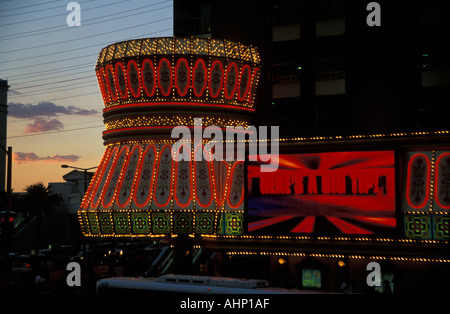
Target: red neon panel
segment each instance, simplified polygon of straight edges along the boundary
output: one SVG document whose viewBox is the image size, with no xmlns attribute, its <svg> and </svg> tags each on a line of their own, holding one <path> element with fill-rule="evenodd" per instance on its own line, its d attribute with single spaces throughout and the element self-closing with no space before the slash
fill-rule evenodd
<svg viewBox="0 0 450 314">
<path fill-rule="evenodd" d="M 145 59 L 142 64 L 141 72 L 142 78 L 141 76 L 143 86 L 147 96 L 151 97 L 154 95 L 156 87 L 155 78 L 155 69 L 153 64 L 151 60 L 147 59 Z"/>
<path fill-rule="evenodd" d="M 210 171 L 210 167 L 211 163 L 207 161 L 194 161 L 195 173 L 194 180 L 195 180 L 196 202 L 203 207 L 209 207 L 211 204 L 213 200 L 213 193 L 212 189 L 213 189 L 211 172 Z M 199 174 L 200 169 L 199 164 L 200 162 L 204 162 L 206 165 L 206 169 L 207 173 L 203 174 L 204 177 L 206 175 L 208 178 L 208 186 L 204 186 L 204 181 L 201 185 L 198 179 L 197 181 L 197 176 L 201 176 L 203 175 Z M 205 190 L 209 190 L 209 198 L 207 202 L 208 203 L 204 203 L 200 200 L 199 195 L 201 193 L 207 193 Z M 195 156 L 198 148 L 203 149 L 204 155 L 204 156 L 208 156 L 206 151 L 203 145 L 198 145 L 195 150 L 194 155 Z M 201 191 L 203 188 L 204 190 L 205 191 Z"/>
<path fill-rule="evenodd" d="M 293 218 L 294 216 L 282 215 L 284 216 L 279 216 L 271 218 L 260 220 L 256 222 L 249 223 L 248 226 L 248 231 L 251 232 L 255 231 L 259 229 L 267 227 L 271 225 L 279 223 Z"/>
<path fill-rule="evenodd" d="M 244 164 L 241 160 L 237 162 L 235 162 L 232 168 L 228 188 L 228 198 L 227 196 L 229 206 L 234 209 L 239 208 L 243 202 L 244 198 Z M 240 169 L 236 169 L 237 166 Z"/>
<path fill-rule="evenodd" d="M 253 103 L 253 98 L 255 93 L 256 87 L 256 83 L 258 79 L 259 72 L 259 68 L 255 68 L 253 73 L 252 76 L 252 96 L 248 101 L 249 103 Z"/>
<path fill-rule="evenodd" d="M 224 72 L 222 63 L 218 60 L 217 60 L 212 63 L 210 74 L 209 86 L 210 92 L 211 97 L 216 98 L 217 98 L 222 88 L 223 82 L 223 74 Z"/>
<path fill-rule="evenodd" d="M 429 199 L 430 177 L 430 162 L 428 157 L 421 153 L 419 153 L 412 156 L 408 162 L 406 196 L 407 201 L 410 206 L 414 208 L 419 209 L 425 206 Z M 421 175 L 424 174 L 424 177 Z"/>
<path fill-rule="evenodd" d="M 187 102 L 147 102 L 143 103 L 137 103 L 123 104 L 109 107 L 104 109 L 103 112 L 106 113 L 113 110 L 134 107 L 142 107 L 165 106 L 178 106 L 209 107 L 213 108 L 216 107 L 230 109 L 247 111 L 254 112 L 255 110 L 254 108 L 250 108 L 241 106 L 230 105 L 214 104 L 207 103 Z"/>
<path fill-rule="evenodd" d="M 200 97 L 203 93 L 206 88 L 207 77 L 206 79 L 207 72 L 206 68 L 205 63 L 202 59 L 198 59 L 195 64 L 193 70 L 193 76 L 192 85 L 195 96 Z"/>
<path fill-rule="evenodd" d="M 177 63 L 175 71 L 175 84 L 179 95 L 181 96 L 185 96 L 188 90 L 190 83 L 190 70 L 188 64 L 188 63 L 185 58 L 180 58 Z"/>
<path fill-rule="evenodd" d="M 126 99 L 128 95 L 127 94 L 127 85 L 126 81 L 124 68 L 122 63 L 121 62 L 117 62 L 115 67 L 116 69 L 115 73 L 116 77 L 117 89 L 119 90 L 120 94 L 123 99 Z"/>
<path fill-rule="evenodd" d="M 160 60 L 158 70 L 158 85 L 161 91 L 162 95 L 167 96 L 170 94 L 173 85 L 172 78 L 172 68 L 171 68 L 169 60 L 165 58 L 164 58 Z"/>
<path fill-rule="evenodd" d="M 448 182 L 449 178 L 450 168 L 450 153 L 442 153 L 437 160 L 436 165 L 437 177 L 436 182 L 436 190 L 435 199 L 438 206 L 444 209 L 450 209 L 450 194 Z M 445 185 L 444 180 L 448 183 Z"/>
<path fill-rule="evenodd" d="M 97 78 L 102 95 L 104 103 L 108 103 L 109 102 L 109 98 L 107 93 L 106 86 L 105 76 L 103 68 L 99 68 L 96 73 L 97 73 Z"/>
<path fill-rule="evenodd" d="M 117 191 L 120 193 L 125 182 L 128 181 L 129 185 L 130 186 L 126 187 L 128 191 L 124 192 L 129 194 L 126 198 L 122 204 L 120 195 L 117 199 L 117 205 L 122 208 L 128 205 L 131 198 L 132 185 L 137 169 L 136 165 L 130 169 L 128 169 L 129 167 L 132 156 L 135 156 L 136 152 L 134 151 L 138 150 L 137 154 L 137 158 L 139 159 L 141 148 L 139 145 L 136 145 L 131 151 L 127 159 L 125 166 L 123 167 L 124 171 L 124 173 L 120 181 L 119 187 L 118 187 Z M 132 178 L 127 178 L 125 177 L 129 176 Z"/>
<path fill-rule="evenodd" d="M 140 80 L 139 69 L 137 64 L 134 60 L 130 60 L 127 65 L 127 77 L 129 88 L 134 97 L 136 98 L 140 97 Z"/>
<path fill-rule="evenodd" d="M 225 186 L 227 183 L 227 178 L 229 165 L 224 161 L 212 161 L 213 169 L 215 197 L 216 203 L 216 207 L 218 208 L 222 207 L 225 201 Z"/>
<path fill-rule="evenodd" d="M 89 205 L 92 198 L 94 187 L 97 186 L 98 181 L 101 177 L 100 175 L 105 167 L 107 163 L 107 160 L 109 160 L 109 155 L 111 152 L 111 147 L 108 147 L 105 152 L 99 165 L 96 172 L 95 172 L 94 176 L 91 180 L 89 187 L 84 197 L 83 201 L 82 208 L 87 209 Z"/>
<path fill-rule="evenodd" d="M 228 67 L 225 82 L 225 98 L 230 99 L 231 99 L 235 92 L 236 92 L 237 84 L 237 68 L 236 63 L 232 62 L 231 62 Z"/>
<path fill-rule="evenodd" d="M 315 219 L 317 219 L 313 216 L 307 216 L 309 217 L 305 217 L 304 220 L 291 230 L 291 232 L 296 233 L 312 233 L 314 229 Z"/>
<path fill-rule="evenodd" d="M 117 92 L 115 87 L 114 78 L 114 72 L 111 65 L 108 64 L 106 67 L 106 74 L 105 78 L 107 83 L 108 91 L 111 98 L 116 101 L 118 97 L 117 96 Z"/>
<path fill-rule="evenodd" d="M 192 194 L 192 172 L 191 174 L 192 165 L 191 161 L 180 161 L 176 163 L 175 176 L 175 191 L 174 198 L 176 202 L 179 207 L 185 207 L 191 203 L 193 197 Z M 189 196 L 185 202 L 182 202 L 179 196 L 179 192 L 181 196 L 184 192 L 184 194 L 189 193 Z M 181 172 L 180 169 L 181 165 L 186 166 L 187 163 L 187 172 Z M 180 179 L 185 183 L 187 183 L 187 186 L 185 185 L 182 186 L 178 184 Z"/>
<path fill-rule="evenodd" d="M 110 130 L 103 131 L 102 134 L 105 135 L 113 133 L 127 132 L 132 131 L 154 130 L 157 129 L 164 129 L 168 130 L 173 129 L 174 126 L 150 126 L 146 127 L 126 127 L 118 129 Z M 253 134 L 251 133 L 250 133 L 244 129 L 236 129 L 232 132 L 240 133 Z M 215 127 L 209 126 L 210 129 L 222 130 L 222 131 L 226 130 L 226 127 Z M 191 129 L 191 130 L 195 128 L 195 126 L 187 126 L 187 128 Z M 205 127 L 202 127 L 202 129 L 206 129 L 206 125 Z"/>
<path fill-rule="evenodd" d="M 352 218 L 354 218 L 365 222 L 370 222 L 368 223 L 375 224 L 390 227 L 396 227 L 396 220 L 395 218 L 381 217 L 368 217 L 360 216 L 356 216 Z"/>
<path fill-rule="evenodd" d="M 166 207 L 170 202 L 172 195 L 172 174 L 173 162 L 171 154 L 171 146 L 167 144 L 161 150 L 158 165 L 156 176 L 155 190 L 153 194 L 156 205 L 160 207 Z M 159 203 L 158 199 L 157 194 L 161 195 L 161 199 L 166 199 L 164 203 Z M 169 169 L 162 169 L 163 166 Z M 161 183 L 161 180 L 165 180 L 166 181 Z M 164 183 L 168 183 L 168 185 L 164 185 Z M 165 165 L 162 163 L 169 163 Z"/>
<path fill-rule="evenodd" d="M 111 206 L 112 202 L 113 202 L 117 187 L 120 181 L 120 178 L 125 161 L 128 151 L 128 147 L 124 145 L 121 149 L 116 159 L 112 168 L 112 175 L 109 175 L 104 189 L 102 195 L 102 203 L 103 207 L 107 208 Z M 121 164 L 118 164 L 119 160 L 121 161 Z M 116 181 L 114 183 L 112 179 Z M 111 174 L 111 169 L 109 173 Z M 106 200 L 106 205 L 105 203 Z"/>
<path fill-rule="evenodd" d="M 250 69 L 249 65 L 244 65 L 241 70 L 240 76 L 239 87 L 239 93 L 238 97 L 239 101 L 242 101 L 247 95 L 249 90 L 250 84 Z"/>
<path fill-rule="evenodd" d="M 342 232 L 346 234 L 372 234 L 372 232 L 368 230 L 364 229 L 352 224 L 345 221 L 339 218 L 335 217 L 328 216 L 327 219 L 332 223 Z"/>
<path fill-rule="evenodd" d="M 105 182 L 109 174 L 112 164 L 116 158 L 116 157 L 118 150 L 118 146 L 114 147 L 110 154 L 100 175 L 101 178 L 95 188 L 93 192 L 94 197 L 92 199 L 91 207 L 93 208 L 97 208 L 102 192 L 105 187 Z"/>
<path fill-rule="evenodd" d="M 271 234 L 307 233 L 328 234 L 337 231 L 329 228 L 331 222 L 341 232 L 356 234 L 365 234 L 389 231 L 396 227 L 395 208 L 395 157 L 393 151 L 364 151 L 360 152 L 328 152 L 304 154 L 281 154 L 277 156 L 278 168 L 275 172 L 262 172 L 260 168 L 261 160 L 250 161 L 247 170 L 248 207 L 253 209 L 248 213 L 253 224 L 263 221 L 269 216 L 275 217 L 286 216 L 296 216 L 287 224 L 268 224 L 261 227 L 258 233 L 266 230 Z M 327 219 L 322 217 L 336 217 Z"/>
<path fill-rule="evenodd" d="M 147 205 L 152 195 L 151 191 L 155 180 L 153 178 L 156 161 L 157 157 L 156 150 L 154 145 L 149 145 L 145 150 L 141 159 L 139 168 L 138 173 L 137 181 L 135 185 L 134 202 L 140 209 L 146 205 Z M 138 192 L 140 197 L 146 196 L 145 201 L 139 202 L 137 198 Z M 152 154 L 154 158 L 147 158 L 148 154 Z M 152 150 L 152 152 L 149 151 Z"/>
</svg>

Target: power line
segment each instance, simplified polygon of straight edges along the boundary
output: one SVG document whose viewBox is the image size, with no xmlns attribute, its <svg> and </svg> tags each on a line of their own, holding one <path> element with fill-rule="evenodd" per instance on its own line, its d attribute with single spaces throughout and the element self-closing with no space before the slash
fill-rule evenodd
<svg viewBox="0 0 450 314">
<path fill-rule="evenodd" d="M 39 77 L 42 81 L 42 77 L 52 75 L 56 73 L 67 72 L 67 75 L 72 75 L 72 72 L 67 71 L 67 69 L 84 69 L 81 71 L 77 71 L 77 74 L 82 72 L 88 71 L 86 67 L 89 66 L 89 70 L 90 72 L 93 65 L 92 61 L 87 63 L 79 64 L 74 66 L 70 65 L 71 66 L 65 66 L 56 68 L 56 69 L 44 71 L 44 72 L 40 71 L 30 72 L 25 76 L 26 78 Z M 136 38 L 141 38 L 156 34 L 162 32 L 170 31 L 173 28 L 170 28 L 142 34 L 136 36 Z M 51 101 L 70 98 L 85 95 L 89 95 L 96 94 L 99 92 L 94 92 L 92 93 L 86 93 L 84 94 L 58 98 L 45 100 L 40 101 Z M 10 82 L 14 87 L 14 82 L 11 82 L 11 78 L 12 79 L 18 78 L 19 82 L 18 84 L 25 84 L 31 81 L 20 82 L 20 78 L 24 78 L 24 75 L 17 75 L 9 78 Z M 65 75 L 60 75 L 56 77 L 67 76 Z M 26 88 L 24 87 L 20 87 L 19 90 Z M 23 96 L 28 96 L 27 94 Z M 52 78 L 47 78 L 50 79 Z M 34 102 L 37 103 L 39 102 Z"/>
<path fill-rule="evenodd" d="M 21 118 L 11 117 L 15 119 L 14 121 L 8 121 L 8 126 L 13 123 L 18 123 L 36 119 L 38 116 L 34 117 L 24 118 Z M 75 115 L 72 113 L 65 113 L 63 114 L 55 114 L 54 116 L 50 116 L 56 118 L 57 118 L 70 115 Z M 100 108 L 98 109 L 91 109 L 93 110 L 97 113 L 102 113 L 103 109 L 104 108 Z M 82 122 L 85 123 L 91 123 L 96 121 L 91 121 L 89 122 Z M 71 125 L 75 123 L 73 123 L 68 124 Z M 79 124 L 81 123 L 77 123 L 75 124 Z"/>
<path fill-rule="evenodd" d="M 153 4 L 116 13 L 110 14 L 106 16 L 95 18 L 83 20 L 83 26 L 93 25 L 110 21 L 124 18 L 137 15 L 151 12 L 171 7 L 173 6 L 171 5 L 155 9 L 144 11 L 123 16 L 116 18 L 98 22 L 90 23 L 85 23 L 91 21 L 98 21 L 98 19 L 109 18 L 112 16 L 121 14 L 137 10 L 141 10 L 147 7 L 158 5 L 164 3 L 171 2 L 169 1 L 165 1 Z M 2 36 L 0 37 L 0 41 L 20 38 L 51 33 L 67 29 L 66 25 L 57 26 L 49 27 L 37 30 L 30 31 Z M 52 31 L 46 31 L 50 29 Z"/>
<path fill-rule="evenodd" d="M 43 17 L 32 19 L 24 21 L 12 22 L 14 23 L 1 24 L 0 26 L 7 26 L 19 24 L 24 23 L 41 20 L 56 17 L 60 17 L 61 15 L 62 14 L 57 14 L 55 15 L 54 15 Z M 85 9 L 82 11 L 88 11 L 93 9 L 104 8 L 105 4 L 101 6 L 90 8 Z M 114 5 L 117 4 L 124 2 L 126 2 L 129 0 L 123 0 L 121 1 L 120 1 L 108 4 L 108 6 Z"/>
<path fill-rule="evenodd" d="M 37 48 L 46 47 L 53 45 L 67 43 L 94 37 L 101 36 L 107 34 L 114 33 L 120 31 L 126 30 L 139 27 L 148 25 L 160 22 L 167 20 L 172 19 L 172 17 L 167 17 L 169 18 L 165 18 L 158 20 L 137 25 L 119 29 L 92 35 L 73 39 L 62 41 L 44 44 L 36 46 L 18 49 L 2 52 L 0 52 L 1 53 L 7 53 L 16 52 L 20 51 L 33 49 Z"/>
<path fill-rule="evenodd" d="M 153 32 L 143 34 L 135 36 L 138 38 L 153 35 L 161 32 L 165 32 L 173 29 L 171 28 L 167 29 L 165 29 Z M 50 71 L 61 72 L 61 70 L 69 68 L 74 68 L 74 66 L 67 66 L 65 67 L 57 68 L 56 70 L 52 70 Z M 23 68 L 21 67 L 17 67 L 15 68 L 7 69 L 2 71 L 4 71 L 15 70 Z M 34 76 L 38 76 L 38 75 L 43 72 L 38 71 L 36 72 L 32 72 L 28 74 L 38 74 Z M 58 60 L 60 61 L 55 61 L 47 63 L 44 64 L 46 64 L 58 62 L 67 61 L 68 60 Z M 93 65 L 92 61 L 88 63 L 81 64 L 85 66 L 89 65 Z M 26 67 L 31 67 L 36 66 L 43 65 L 43 63 L 39 63 L 41 64 L 31 65 Z M 79 67 L 82 65 L 79 65 L 75 67 Z M 23 75 L 19 75 L 22 77 L 23 77 Z M 29 76 L 27 75 L 27 77 L 31 77 Z M 87 55 L 90 56 L 92 55 Z M 75 57 L 78 58 L 80 57 Z"/>
<path fill-rule="evenodd" d="M 40 71 L 31 72 L 26 75 L 26 78 L 38 77 L 42 78 L 43 76 L 47 76 L 62 72 L 67 72 L 67 69 L 83 69 L 82 73 L 83 72 L 88 71 L 92 71 L 90 68 L 93 64 L 91 61 L 87 63 L 79 64 L 75 66 L 66 66 L 57 68 L 52 70 L 48 70 L 44 72 Z M 20 83 L 20 78 L 24 78 L 24 75 L 14 75 L 8 78 L 10 83 L 14 87 L 15 84 L 14 81 L 18 77 L 19 83 L 16 84 L 22 84 L 29 83 L 29 81 L 21 82 Z M 149 33 L 141 34 L 135 37 L 140 38 L 171 30 L 171 29 L 165 29 Z M 68 75 L 75 74 L 68 71 Z M 85 68 L 89 66 L 89 70 Z M 56 77 L 62 77 L 61 75 Z M 62 75 L 65 76 L 67 75 Z"/>
<path fill-rule="evenodd" d="M 62 77 L 66 77 L 70 75 L 78 74 L 83 73 L 87 73 L 87 71 L 86 69 L 82 69 L 82 71 L 81 72 L 75 71 L 66 72 L 65 70 L 66 74 L 56 76 L 52 76 L 51 79 L 59 78 Z M 37 81 L 35 80 L 30 80 L 28 81 L 24 81 L 16 83 L 12 83 L 16 86 L 33 82 Z M 46 73 L 40 73 L 32 76 L 28 75 L 27 74 L 27 78 L 38 76 L 42 79 L 42 76 L 46 75 L 50 75 Z M 79 68 L 84 68 L 84 66 L 79 66 L 75 68 Z M 89 73 L 92 73 L 92 71 L 89 71 Z M 60 71 L 54 71 L 57 72 L 62 72 Z M 88 64 L 91 65 L 91 63 Z M 52 73 L 51 73 L 49 74 L 54 74 Z M 24 87 L 22 88 L 27 88 L 25 87 Z"/>
<path fill-rule="evenodd" d="M 29 65 L 26 66 L 27 68 L 39 66 L 50 64 L 54 64 L 54 63 L 71 61 L 75 59 L 79 59 L 87 57 L 92 57 L 93 55 L 94 54 L 90 54 L 81 56 L 75 57 L 73 57 L 69 60 L 65 59 L 61 60 L 56 60 L 43 63 L 41 63 Z M 8 71 L 15 70 L 23 68 L 23 66 L 19 67 L 17 67 L 13 68 L 5 69 L 2 71 Z M 94 63 L 95 62 L 91 63 L 94 64 Z"/>
<path fill-rule="evenodd" d="M 15 95 L 11 96 L 12 100 L 16 100 L 19 98 L 32 96 L 45 93 L 47 92 L 58 93 L 62 91 L 73 90 L 83 88 L 95 87 L 98 88 L 97 81 L 98 80 L 88 80 L 90 81 L 82 82 L 75 84 L 71 83 L 56 87 L 53 86 L 48 88 L 40 89 L 34 91 L 26 92 L 20 95 Z"/>
<path fill-rule="evenodd" d="M 92 95 L 96 94 L 100 96 L 101 96 L 100 92 L 98 91 L 94 92 L 75 95 L 71 95 L 69 96 L 56 98 L 50 99 L 38 100 L 40 101 L 29 103 L 32 104 L 36 104 L 40 102 L 52 102 L 58 100 L 73 98 L 79 97 L 82 96 Z"/>
<path fill-rule="evenodd" d="M 28 118 L 14 121 L 8 122 L 8 133 L 10 133 L 12 137 L 13 136 L 21 136 L 19 135 L 13 135 L 16 133 L 22 134 L 24 126 L 23 124 L 15 124 L 14 126 L 10 127 L 10 123 L 16 123 L 20 122 L 28 124 L 32 121 L 39 119 L 39 117 L 35 118 Z M 87 125 L 95 123 L 98 125 L 99 119 L 98 121 L 98 117 L 94 117 L 95 120 L 86 121 L 86 120 L 75 122 L 68 123 L 64 122 L 64 127 L 74 125 Z M 50 119 L 56 119 L 60 118 L 60 115 L 58 116 L 47 117 Z M 102 112 L 97 112 L 91 115 L 92 117 Z"/>
<path fill-rule="evenodd" d="M 47 75 L 62 72 L 67 70 L 65 69 L 74 69 L 83 68 L 89 65 L 92 65 L 92 61 L 88 63 L 80 64 L 76 66 L 70 66 L 60 67 L 53 70 L 49 70 L 44 72 L 40 71 L 34 72 L 30 72 L 30 73 L 26 75 L 27 78 L 38 76 L 45 76 Z M 9 77 L 9 81 L 10 80 L 14 78 L 19 77 L 21 78 L 25 76 L 23 75 L 22 73 L 21 75 L 13 76 Z"/>
<path fill-rule="evenodd" d="M 10 60 L 0 61 L 0 63 L 7 63 L 20 61 L 43 57 L 50 56 L 54 55 L 68 52 L 72 52 L 78 50 L 95 47 L 100 45 L 102 44 L 97 44 L 93 45 L 84 47 L 81 47 L 73 49 L 63 50 L 65 51 L 54 52 L 46 54 L 35 56 L 27 57 L 16 59 Z M 97 24 L 99 23 L 92 23 L 88 25 Z M 150 10 L 153 11 L 157 11 L 155 10 Z M 163 7 L 166 8 L 168 7 Z M 159 8 L 162 9 L 164 8 Z M 103 22 L 98 22 L 101 23 Z"/>
<path fill-rule="evenodd" d="M 83 47 L 79 47 L 74 49 L 70 49 L 61 51 L 44 54 L 41 55 L 28 57 L 10 60 L 0 61 L 0 63 L 7 63 L 20 61 L 33 59 L 38 58 L 46 57 L 55 55 L 68 52 L 72 52 L 78 50 L 80 50 L 88 48 L 96 47 L 100 45 L 108 44 L 109 43 L 106 43 L 102 44 L 97 44 Z M 93 23 L 89 25 L 96 24 L 98 24 L 97 23 Z M 150 10 L 153 11 L 157 11 L 155 10 Z M 98 23 L 103 23 L 104 22 L 100 22 Z M 165 7 L 163 8 L 167 8 L 169 7 Z"/>
<path fill-rule="evenodd" d="M 0 16 L 0 18 L 7 18 L 12 16 L 29 14 L 45 11 L 54 10 L 56 9 L 61 10 L 61 6 L 60 5 L 55 7 L 49 8 L 40 9 L 27 12 L 15 13 L 2 16 Z M 78 3 L 82 4 L 87 2 L 91 2 L 93 0 L 88 0 L 86 1 L 78 1 Z M 44 3 L 40 3 L 39 5 L 43 4 Z M 17 10 L 15 9 L 9 9 L 12 10 Z M 56 0 L 55 2 L 57 2 Z M 5 11 L 4 9 L 3 11 Z M 20 21 L 19 23 L 21 23 Z M 14 24 L 16 24 L 15 22 Z"/>
<path fill-rule="evenodd" d="M 93 80 L 92 82 L 88 82 L 88 84 L 79 86 L 72 86 L 68 88 L 62 88 L 66 86 L 62 86 L 61 88 L 56 89 L 53 87 L 46 89 L 40 89 L 38 92 L 26 93 L 19 95 L 14 95 L 15 99 L 11 99 L 14 101 L 19 97 L 27 97 L 39 95 L 43 94 L 47 94 L 49 90 L 53 93 L 56 93 L 69 90 L 77 90 L 75 89 L 94 87 L 98 88 Z"/>
<path fill-rule="evenodd" d="M 47 132 L 39 133 L 28 134 L 13 136 L 9 136 L 5 138 L 7 139 L 18 138 L 36 136 L 41 135 L 45 135 L 57 133 L 63 133 L 67 132 L 76 131 L 82 130 L 95 128 L 104 127 L 104 125 L 99 125 L 95 126 L 91 126 L 89 127 L 77 128 L 64 130 Z M 4 138 L 5 137 L 1 138 L 4 139 Z"/>
<path fill-rule="evenodd" d="M 45 57 L 58 54 L 76 51 L 77 50 L 89 48 L 94 47 L 100 45 L 98 44 L 95 45 L 84 47 L 73 49 L 57 52 L 45 54 L 35 56 L 31 56 L 17 59 L 10 60 L 0 61 L 0 65 L 2 63 L 10 63 L 19 61 L 28 60 L 36 58 Z"/>
<path fill-rule="evenodd" d="M 0 16 L 0 18 L 7 18 L 13 16 L 21 15 L 30 14 L 38 12 L 46 11 L 50 10 L 59 9 L 61 10 L 61 6 L 56 6 L 58 7 L 47 8 L 39 9 L 27 12 L 23 12 L 19 13 L 9 14 L 4 16 Z M 77 1 L 81 4 L 88 2 L 90 2 L 93 0 L 89 0 L 85 1 Z M 8 9 L 10 10 L 14 10 L 19 8 L 14 8 L 16 9 Z M 40 5 L 45 4 L 43 3 L 39 4 L 37 5 Z M 58 0 L 54 2 L 58 2 L 60 0 Z M 3 10 L 1 11 L 5 11 L 7 10 Z M 27 7 L 29 7 L 28 5 Z M 25 8 L 24 6 L 23 8 Z"/>
<path fill-rule="evenodd" d="M 76 78 L 72 78 L 64 80 L 60 80 L 56 82 L 48 82 L 40 84 L 32 85 L 33 86 L 28 86 L 20 87 L 23 89 L 29 89 L 38 87 L 47 86 L 51 84 L 59 84 L 67 82 L 70 82 L 78 80 L 83 80 L 88 78 L 92 80 L 92 79 L 96 77 L 92 75 L 87 75 L 89 76 L 85 76 Z"/>
<path fill-rule="evenodd" d="M 6 9 L 2 9 L 1 11 L 3 12 L 7 11 L 18 10 L 22 9 L 36 6 L 43 5 L 56 2 L 59 2 L 59 0 L 53 0 L 55 1 L 50 1 L 37 4 L 29 5 L 22 7 Z M 4 17 L 2 16 L 0 16 L 0 17 Z M 25 13 L 27 13 L 26 11 Z M 21 14 L 23 14 L 22 12 Z"/>
</svg>

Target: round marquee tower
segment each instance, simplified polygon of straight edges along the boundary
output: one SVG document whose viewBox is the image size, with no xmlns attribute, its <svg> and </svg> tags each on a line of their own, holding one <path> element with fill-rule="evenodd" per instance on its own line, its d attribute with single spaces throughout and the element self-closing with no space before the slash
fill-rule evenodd
<svg viewBox="0 0 450 314">
<path fill-rule="evenodd" d="M 103 113 L 106 130 L 102 133 L 106 150 L 82 202 L 78 215 L 84 236 L 145 236 L 171 234 L 242 234 L 244 230 L 244 165 L 242 161 L 186 161 L 174 162 L 171 155 L 172 146 L 178 139 L 171 138 L 171 132 L 174 127 L 182 125 L 194 130 L 194 118 L 202 118 L 202 127 L 215 126 L 223 129 L 227 126 L 238 126 L 247 127 L 254 111 L 254 97 L 259 75 L 259 55 L 254 47 L 230 41 L 189 37 L 185 38 L 166 37 L 130 40 L 106 46 L 100 53 L 96 66 L 96 72 L 105 107 Z M 191 154 L 205 147 L 191 143 Z"/>
</svg>

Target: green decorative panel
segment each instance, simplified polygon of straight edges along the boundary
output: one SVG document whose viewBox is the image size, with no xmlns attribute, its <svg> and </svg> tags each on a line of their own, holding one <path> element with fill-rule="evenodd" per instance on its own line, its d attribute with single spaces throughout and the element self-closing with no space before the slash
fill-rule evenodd
<svg viewBox="0 0 450 314">
<path fill-rule="evenodd" d="M 152 214 L 151 212 L 152 224 L 152 230 L 153 234 L 166 234 L 171 233 L 171 220 L 170 213 L 166 212 L 153 212 Z"/>
<path fill-rule="evenodd" d="M 214 230 L 214 213 L 210 212 L 198 212 L 196 213 L 196 217 L 195 232 L 198 234 L 213 234 Z"/>
<path fill-rule="evenodd" d="M 98 227 L 98 220 L 97 216 L 95 212 L 89 212 L 88 214 L 89 224 L 90 228 L 91 226 L 91 233 L 96 234 L 100 232 L 99 228 Z"/>
<path fill-rule="evenodd" d="M 430 215 L 422 214 L 406 214 L 405 217 L 405 234 L 406 238 L 413 239 L 431 239 L 431 222 Z"/>
<path fill-rule="evenodd" d="M 124 212 L 116 212 L 112 214 L 114 215 L 113 216 L 115 231 L 118 234 L 125 234 L 130 233 L 131 228 L 130 227 L 128 213 Z"/>
<path fill-rule="evenodd" d="M 109 212 L 98 212 L 98 217 L 100 225 L 100 229 L 102 234 L 111 234 L 114 232 L 113 227 L 113 225 L 111 219 L 111 213 Z"/>
<path fill-rule="evenodd" d="M 449 235 L 450 215 L 433 215 L 434 223 L 434 239 L 439 240 L 449 240 L 450 236 Z"/>
<path fill-rule="evenodd" d="M 133 234 L 148 234 L 150 233 L 149 214 L 146 212 L 132 212 L 131 215 L 131 220 L 132 230 Z"/>
<path fill-rule="evenodd" d="M 89 233 L 90 231 L 90 225 L 87 213 L 86 212 L 82 212 L 81 214 L 80 212 L 82 223 L 82 227 L 83 233 Z"/>
<path fill-rule="evenodd" d="M 99 229 L 99 225 L 97 216 L 95 212 L 89 212 L 87 213 L 88 217 L 90 229 L 90 232 L 93 234 L 98 234 L 100 230 Z"/>
<path fill-rule="evenodd" d="M 240 235 L 244 233 L 244 223 L 243 214 L 241 213 L 225 213 L 225 234 L 230 235 Z"/>
<path fill-rule="evenodd" d="M 173 215 L 173 231 L 175 234 L 182 233 L 192 233 L 193 231 L 193 215 L 192 213 L 180 212 L 175 212 Z"/>
</svg>

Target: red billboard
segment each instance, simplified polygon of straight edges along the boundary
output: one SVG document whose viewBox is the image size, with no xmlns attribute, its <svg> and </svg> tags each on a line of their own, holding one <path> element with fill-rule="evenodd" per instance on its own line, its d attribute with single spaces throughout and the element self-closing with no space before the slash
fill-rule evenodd
<svg viewBox="0 0 450 314">
<path fill-rule="evenodd" d="M 352 152 L 329 152 L 309 154 L 280 154 L 278 158 L 278 170 L 271 172 L 262 172 L 259 161 L 249 162 L 247 183 L 248 229 L 249 234 L 264 234 L 295 235 L 303 234 L 332 235 L 352 234 L 359 235 L 378 234 L 391 231 L 396 227 L 395 208 L 395 160 L 393 151 L 354 151 Z"/>
</svg>

